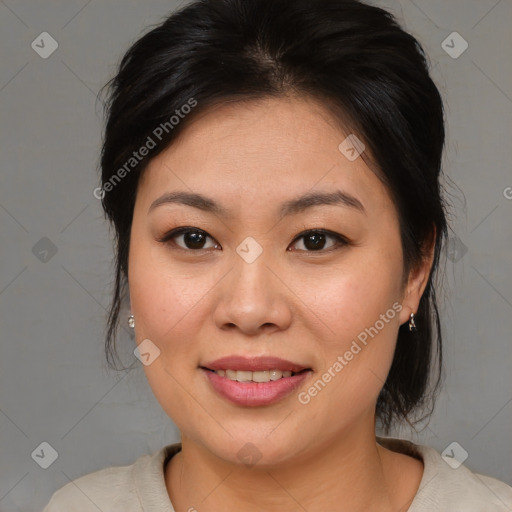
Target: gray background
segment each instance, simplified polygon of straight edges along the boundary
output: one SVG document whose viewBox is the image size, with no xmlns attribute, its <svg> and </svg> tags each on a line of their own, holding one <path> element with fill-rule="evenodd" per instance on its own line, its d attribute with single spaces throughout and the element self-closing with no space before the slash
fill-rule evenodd
<svg viewBox="0 0 512 512">
<path fill-rule="evenodd" d="M 97 167 L 102 126 L 101 103 L 96 103 L 96 91 L 110 78 L 123 52 L 152 24 L 179 5 L 174 1 L 69 0 L 37 2 L 0 0 L 0 134 L 1 154 L 0 195 L 0 394 L 0 511 L 40 511 L 55 490 L 76 477 L 107 466 L 129 464 L 139 456 L 178 440 L 178 432 L 152 395 L 140 365 L 129 373 L 108 372 L 104 358 L 102 338 L 112 276 L 110 235 L 92 190 L 98 185 Z M 391 9 L 425 47 L 433 65 L 433 76 L 445 99 L 449 124 L 445 171 L 459 189 L 452 198 L 454 215 L 441 317 L 445 331 L 446 383 L 432 419 L 418 435 L 406 429 L 398 434 L 442 451 L 455 440 L 468 452 L 467 467 L 512 483 L 512 382 L 511 371 L 512 293 L 511 252 L 512 174 L 512 58 L 512 0 L 404 0 L 375 3 Z M 60 46 L 48 59 L 42 59 L 30 45 L 44 30 L 50 33 Z M 58 451 L 58 459 L 47 469 L 42 469 L 30 455 L 44 441 Z M 455 30 L 470 44 L 467 50 L 455 60 L 440 45 Z M 133 339 L 123 333 L 119 350 L 127 364 L 133 361 Z"/>
</svg>

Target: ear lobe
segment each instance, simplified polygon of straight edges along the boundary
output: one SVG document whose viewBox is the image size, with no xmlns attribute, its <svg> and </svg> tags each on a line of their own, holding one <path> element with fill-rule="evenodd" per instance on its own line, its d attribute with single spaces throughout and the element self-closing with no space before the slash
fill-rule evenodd
<svg viewBox="0 0 512 512">
<path fill-rule="evenodd" d="M 419 262 L 410 270 L 402 304 L 403 308 L 401 313 L 400 324 L 404 323 L 409 320 L 411 313 L 416 313 L 418 309 L 420 300 L 424 292 L 428 282 L 434 258 L 436 237 L 436 228 L 434 225 L 429 239 L 425 241 L 422 260 Z"/>
</svg>

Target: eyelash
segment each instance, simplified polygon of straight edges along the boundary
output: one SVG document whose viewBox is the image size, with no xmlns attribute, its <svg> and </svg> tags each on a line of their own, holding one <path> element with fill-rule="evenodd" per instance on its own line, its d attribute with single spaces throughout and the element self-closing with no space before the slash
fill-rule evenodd
<svg viewBox="0 0 512 512">
<path fill-rule="evenodd" d="M 300 250 L 300 251 L 314 254 L 317 253 L 328 253 L 350 244 L 349 240 L 341 235 L 324 229 L 311 229 L 298 234 L 291 243 L 294 244 L 302 238 L 312 234 L 320 234 L 335 239 L 336 245 L 327 249 L 313 250 Z M 208 238 L 215 240 L 204 231 L 200 229 L 191 227 L 181 227 L 172 230 L 159 239 L 158 242 L 168 245 L 174 245 L 175 249 L 187 252 L 198 252 L 208 250 L 212 248 L 194 249 L 184 248 L 178 245 L 172 240 L 178 236 L 189 233 L 197 233 L 205 235 Z"/>
</svg>

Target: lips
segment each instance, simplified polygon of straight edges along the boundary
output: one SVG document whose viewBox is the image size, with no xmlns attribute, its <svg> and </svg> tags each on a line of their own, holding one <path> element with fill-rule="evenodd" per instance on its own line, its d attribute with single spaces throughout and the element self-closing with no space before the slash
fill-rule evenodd
<svg viewBox="0 0 512 512">
<path fill-rule="evenodd" d="M 236 356 L 228 356 L 205 364 L 200 367 L 215 392 L 232 403 L 242 406 L 261 406 L 273 404 L 288 396 L 304 382 L 312 372 L 311 368 L 291 361 L 273 357 L 257 357 L 251 358 Z"/>
<path fill-rule="evenodd" d="M 214 361 L 203 364 L 202 367 L 213 371 L 220 370 L 251 371 L 251 372 L 272 370 L 289 371 L 297 373 L 309 368 L 305 365 L 303 365 L 279 358 L 268 356 L 250 358 L 234 355 L 221 358 Z"/>
</svg>

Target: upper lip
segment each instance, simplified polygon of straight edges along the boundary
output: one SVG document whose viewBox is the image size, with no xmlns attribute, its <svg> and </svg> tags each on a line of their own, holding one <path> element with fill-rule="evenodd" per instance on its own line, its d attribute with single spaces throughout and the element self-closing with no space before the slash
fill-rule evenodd
<svg viewBox="0 0 512 512">
<path fill-rule="evenodd" d="M 279 358 L 270 356 L 250 357 L 231 355 L 203 364 L 202 367 L 212 370 L 228 370 L 257 371 L 272 370 L 291 371 L 297 373 L 310 367 Z"/>
</svg>

